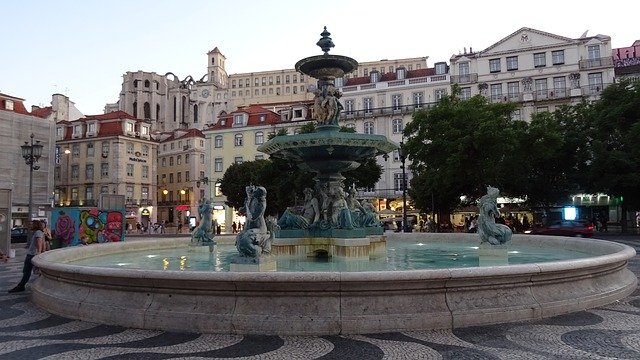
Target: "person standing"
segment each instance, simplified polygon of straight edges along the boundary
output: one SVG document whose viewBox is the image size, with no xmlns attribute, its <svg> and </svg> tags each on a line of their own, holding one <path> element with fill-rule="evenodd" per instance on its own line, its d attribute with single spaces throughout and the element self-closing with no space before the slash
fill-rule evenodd
<svg viewBox="0 0 640 360">
<path fill-rule="evenodd" d="M 233 222 L 232 225 L 232 231 L 234 234 L 237 233 L 237 226 L 236 222 Z"/>
<path fill-rule="evenodd" d="M 25 290 L 25 286 L 29 280 L 33 269 L 32 261 L 33 257 L 43 252 L 45 245 L 44 240 L 43 225 L 41 221 L 37 220 L 32 220 L 32 228 L 33 233 L 30 239 L 28 239 L 27 246 L 27 252 L 23 267 L 23 275 L 21 280 L 18 285 L 8 291 L 10 293 L 21 292 Z"/>
</svg>

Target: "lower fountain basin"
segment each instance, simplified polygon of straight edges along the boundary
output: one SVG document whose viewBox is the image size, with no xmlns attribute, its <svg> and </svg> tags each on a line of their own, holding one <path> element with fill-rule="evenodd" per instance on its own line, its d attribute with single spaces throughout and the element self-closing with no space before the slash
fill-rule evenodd
<svg viewBox="0 0 640 360">
<path fill-rule="evenodd" d="M 636 289 L 638 279 L 627 268 L 627 260 L 635 256 L 635 251 L 626 245 L 599 240 L 523 235 L 515 235 L 512 241 L 514 245 L 569 249 L 593 254 L 587 258 L 517 265 L 502 265 L 479 267 L 400 271 L 329 272 L 191 272 L 109 268 L 73 265 L 66 262 L 102 254 L 184 246 L 189 239 L 157 239 L 88 246 L 49 251 L 33 259 L 43 274 L 34 283 L 32 300 L 39 306 L 52 313 L 70 318 L 106 324 L 137 328 L 210 333 L 306 335 L 373 333 L 451 328 L 538 319 L 604 305 L 626 297 Z M 397 237 L 418 239 L 425 242 L 442 241 L 478 243 L 477 234 L 429 234 L 409 233 L 388 235 L 389 245 Z"/>
</svg>

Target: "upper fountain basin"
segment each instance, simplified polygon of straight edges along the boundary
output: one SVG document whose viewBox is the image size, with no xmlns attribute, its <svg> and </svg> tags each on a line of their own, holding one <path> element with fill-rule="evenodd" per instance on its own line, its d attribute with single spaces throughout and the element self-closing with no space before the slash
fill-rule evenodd
<svg viewBox="0 0 640 360">
<path fill-rule="evenodd" d="M 295 65 L 295 70 L 317 79 L 337 78 L 349 73 L 356 69 L 358 65 L 357 61 L 351 58 L 345 56 L 337 55 L 324 54 L 300 59 Z"/>
</svg>

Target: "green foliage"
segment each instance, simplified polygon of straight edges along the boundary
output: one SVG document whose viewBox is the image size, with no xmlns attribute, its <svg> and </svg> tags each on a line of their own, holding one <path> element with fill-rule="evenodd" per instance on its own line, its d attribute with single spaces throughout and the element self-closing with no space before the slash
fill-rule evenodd
<svg viewBox="0 0 640 360">
<path fill-rule="evenodd" d="M 351 127 L 349 127 L 342 125 L 344 126 L 340 126 L 339 132 L 351 133 L 355 133 L 356 132 L 355 128 Z"/>
<path fill-rule="evenodd" d="M 273 132 L 268 134 L 268 140 L 270 140 L 276 137 L 277 136 L 283 136 L 288 135 L 288 129 L 286 128 L 279 128 L 277 132 Z"/>
<path fill-rule="evenodd" d="M 459 205 L 461 194 L 476 199 L 485 193 L 487 185 L 497 186 L 505 193 L 517 194 L 516 183 L 512 178 L 513 168 L 520 166 L 514 157 L 524 127 L 522 123 L 511 121 L 511 113 L 516 109 L 514 104 L 490 104 L 483 96 L 477 96 L 465 101 L 460 100 L 457 95 L 458 90 L 454 88 L 453 94 L 445 97 L 433 108 L 414 112 L 413 119 L 406 127 L 404 133 L 405 138 L 404 149 L 406 155 L 412 162 L 410 167 L 414 174 L 409 192 L 416 205 L 422 209 L 430 209 L 433 195 L 433 201 L 438 203 L 438 211 L 449 211 Z"/>
<path fill-rule="evenodd" d="M 640 149 L 638 145 L 640 137 L 640 81 L 623 80 L 606 88 L 601 94 L 601 98 L 586 112 L 591 124 L 590 140 L 587 145 L 588 163 L 588 168 L 585 187 L 592 192 L 601 191 L 617 197 L 624 197 L 623 206 L 640 207 Z"/>
<path fill-rule="evenodd" d="M 316 122 L 314 121 L 309 121 L 301 127 L 299 133 L 303 134 L 304 133 L 313 133 L 317 131 Z"/>
<path fill-rule="evenodd" d="M 377 162 L 375 158 L 370 158 L 362 162 L 359 167 L 353 170 L 342 173 L 345 178 L 344 182 L 346 188 L 349 188 L 355 184 L 356 188 L 375 188 L 375 185 L 381 177 L 383 169 Z"/>
</svg>

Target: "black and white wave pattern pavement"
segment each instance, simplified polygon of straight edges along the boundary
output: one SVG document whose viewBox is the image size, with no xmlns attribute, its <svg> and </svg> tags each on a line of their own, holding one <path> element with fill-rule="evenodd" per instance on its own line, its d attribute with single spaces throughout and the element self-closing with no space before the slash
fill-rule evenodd
<svg viewBox="0 0 640 360">
<path fill-rule="evenodd" d="M 23 252 L 18 250 L 18 257 L 6 264 L 0 263 L 0 359 L 206 359 L 455 359 L 640 359 L 640 290 L 622 301 L 595 309 L 533 322 L 433 331 L 340 336 L 252 336 L 162 332 L 101 325 L 62 318 L 43 311 L 29 301 L 29 286 L 25 293 L 9 294 L 5 291 L 17 283 L 21 274 Z M 629 265 L 636 275 L 640 274 L 640 261 L 637 256 Z M 640 238 L 620 241 L 634 246 L 640 254 Z"/>
</svg>

